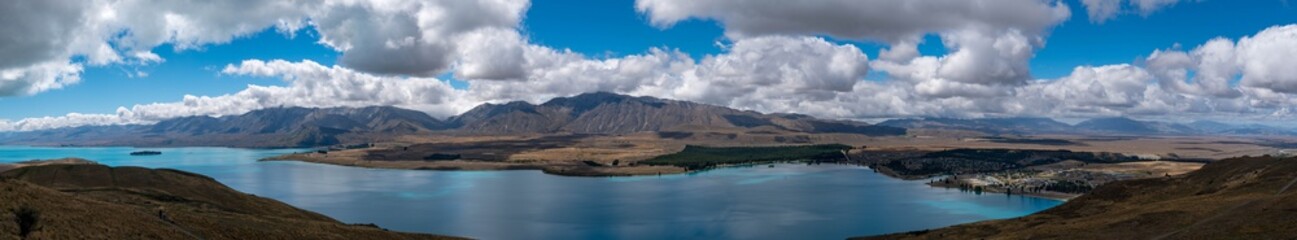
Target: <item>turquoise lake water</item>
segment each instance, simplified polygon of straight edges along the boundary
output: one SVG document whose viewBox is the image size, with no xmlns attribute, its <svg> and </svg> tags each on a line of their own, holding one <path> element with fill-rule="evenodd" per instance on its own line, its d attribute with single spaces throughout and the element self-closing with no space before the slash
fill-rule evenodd
<svg viewBox="0 0 1297 240">
<path fill-rule="evenodd" d="M 261 158 L 296 151 L 217 148 L 56 148 L 0 146 L 0 163 L 77 156 L 113 166 L 136 166 L 178 169 L 210 176 L 240 191 L 274 199 L 350 223 L 373 223 L 392 230 L 433 233 L 485 239 L 840 239 L 848 237 L 927 229 L 983 220 L 1017 217 L 1046 209 L 1062 203 L 1055 200 L 997 194 L 976 195 L 972 193 L 929 187 L 920 181 L 904 181 L 883 176 L 863 167 L 833 164 L 782 164 L 727 168 L 683 175 L 601 178 L 552 176 L 536 171 L 428 171 L 367 169 L 295 162 L 256 162 Z M 129 156 L 130 151 L 153 150 L 164 152 L 158 156 Z"/>
</svg>

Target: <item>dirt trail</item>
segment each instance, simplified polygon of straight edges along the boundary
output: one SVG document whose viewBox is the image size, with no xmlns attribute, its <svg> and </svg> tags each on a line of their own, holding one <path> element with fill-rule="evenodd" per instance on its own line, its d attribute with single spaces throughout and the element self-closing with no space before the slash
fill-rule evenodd
<svg viewBox="0 0 1297 240">
<path fill-rule="evenodd" d="M 1279 190 L 1276 194 L 1277 195 L 1281 194 L 1285 192 L 1289 189 L 1295 184 L 1297 184 L 1297 178 L 1294 178 L 1293 180 L 1289 182 L 1286 186 Z"/>
<path fill-rule="evenodd" d="M 173 221 L 166 215 L 165 211 L 159 210 L 157 218 L 163 222 L 192 237 L 199 240 L 205 240 L 205 239 L 195 234 L 183 227 L 177 224 Z"/>
</svg>

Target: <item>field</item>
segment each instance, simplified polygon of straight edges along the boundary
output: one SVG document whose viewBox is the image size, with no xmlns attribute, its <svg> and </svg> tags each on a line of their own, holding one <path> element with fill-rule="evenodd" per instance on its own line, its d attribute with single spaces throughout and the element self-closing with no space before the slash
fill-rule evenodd
<svg viewBox="0 0 1297 240">
<path fill-rule="evenodd" d="M 821 158 L 820 154 L 834 153 L 831 157 L 840 157 L 840 148 L 848 148 L 854 162 L 869 159 L 856 159 L 862 151 L 876 155 L 898 157 L 956 149 L 1003 149 L 1086 152 L 1112 152 L 1147 160 L 1202 161 L 1249 155 L 1284 154 L 1284 144 L 1297 140 L 1277 137 L 1110 136 L 1050 135 L 1035 136 L 931 135 L 920 132 L 907 136 L 875 137 L 852 134 L 818 134 L 765 131 L 704 130 L 695 129 L 684 132 L 649 132 L 613 135 L 584 135 L 564 134 L 489 136 L 433 135 L 403 136 L 390 141 L 372 143 L 373 148 L 332 151 L 327 154 L 305 153 L 277 157 L 272 160 L 293 160 L 340 165 L 379 168 L 440 170 L 491 170 L 536 169 L 554 174 L 588 176 L 613 176 L 669 174 L 727 164 Z M 963 168 L 1013 169 L 1050 163 L 1002 164 L 995 166 L 978 163 Z M 810 146 L 835 144 L 846 145 L 828 149 L 804 152 L 782 152 L 776 149 L 801 149 Z M 1128 164 L 1132 170 L 1158 167 Z M 922 167 L 946 164 L 933 162 Z M 941 174 L 931 170 L 928 174 Z"/>
<path fill-rule="evenodd" d="M 689 169 L 701 169 L 718 165 L 731 164 L 788 161 L 795 160 L 844 159 L 844 152 L 852 147 L 839 144 L 827 144 L 825 145 L 790 146 L 760 147 L 721 147 L 687 146 L 683 151 L 650 159 L 639 163 L 651 165 L 670 165 L 682 167 Z"/>
</svg>

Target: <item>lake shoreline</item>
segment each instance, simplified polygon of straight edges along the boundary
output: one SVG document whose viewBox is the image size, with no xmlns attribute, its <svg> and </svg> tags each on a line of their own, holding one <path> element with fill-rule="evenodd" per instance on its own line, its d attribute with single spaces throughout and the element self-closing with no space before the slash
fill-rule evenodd
<svg viewBox="0 0 1297 240">
<path fill-rule="evenodd" d="M 267 162 L 282 161 L 301 162 L 339 166 L 378 169 L 408 170 L 457 171 L 500 171 L 523 170 L 538 170 L 550 175 L 573 177 L 616 177 L 655 176 L 696 173 L 720 168 L 743 167 L 752 167 L 769 164 L 808 163 L 813 161 L 784 161 L 717 165 L 709 168 L 689 170 L 677 167 L 665 166 L 592 167 L 588 166 L 554 165 L 459 160 L 437 161 L 382 161 L 339 158 L 307 157 L 312 153 L 296 153 L 261 159 L 259 161 Z M 918 182 L 931 176 L 898 176 L 895 172 L 875 169 L 854 162 L 840 161 L 819 161 L 825 163 L 852 165 L 874 170 L 884 176 L 908 182 Z M 1083 195 L 1048 192 L 1039 193 L 1010 193 L 1014 195 L 1061 201 L 1067 201 Z M 958 189 L 958 186 L 946 186 L 930 182 L 924 184 L 934 188 Z M 1002 194 L 1006 192 L 996 189 L 985 189 L 987 194 Z"/>
<path fill-rule="evenodd" d="M 411 170 L 460 171 L 488 171 L 511 170 L 539 170 L 547 174 L 562 176 L 581 177 L 608 177 L 645 176 L 679 174 L 691 172 L 683 168 L 671 166 L 616 166 L 618 167 L 578 165 L 571 162 L 550 162 L 544 161 L 522 162 L 482 161 L 462 160 L 416 161 L 397 161 L 365 160 L 360 157 L 335 154 L 331 157 L 327 154 L 311 153 L 296 153 L 260 159 L 259 161 L 293 161 L 353 167 L 384 169 Z"/>
<path fill-rule="evenodd" d="M 673 222 L 731 214 L 725 207 L 747 209 L 753 218 L 766 219 L 784 216 L 791 210 L 853 223 L 858 227 L 827 226 L 812 220 L 791 219 L 798 229 L 813 229 L 814 238 L 838 239 L 865 234 L 880 234 L 1012 216 L 999 211 L 977 212 L 990 209 L 1010 209 L 1016 217 L 1056 206 L 1058 201 L 1040 198 L 1005 198 L 942 190 L 874 173 L 856 163 L 840 161 L 785 161 L 761 163 L 726 164 L 658 177 L 646 176 L 627 178 L 593 177 L 564 177 L 560 174 L 526 171 L 399 171 L 343 167 L 331 164 L 277 162 L 259 160 L 299 152 L 317 152 L 307 149 L 272 151 L 229 148 L 192 148 L 160 149 L 167 154 L 149 157 L 130 156 L 131 148 L 29 148 L 17 147 L 2 156 L 6 162 L 17 162 L 21 159 L 45 159 L 73 156 L 93 159 L 111 166 L 140 166 L 175 169 L 207 175 L 238 190 L 279 200 L 347 222 L 374 223 L 397 231 L 435 233 L 490 239 L 522 238 L 527 237 L 571 239 L 591 236 L 589 232 L 557 229 L 508 233 L 466 227 L 458 224 L 489 225 L 507 224 L 519 219 L 538 219 L 544 221 L 570 221 L 571 214 L 578 214 L 586 219 L 572 224 L 598 230 L 599 236 L 656 236 L 660 238 L 683 238 L 670 231 L 681 228 Z M 783 231 L 771 228 L 732 228 L 752 222 L 731 220 L 718 225 L 691 225 L 689 230 L 714 232 L 708 239 L 743 238 L 758 236 L 795 237 Z M 521 206 L 531 209 L 552 209 L 545 211 L 513 211 L 495 212 L 503 215 L 455 215 L 468 208 L 478 213 Z M 835 193 L 821 196 L 829 201 L 807 205 L 806 189 Z M 912 210 L 877 207 L 904 203 L 927 210 L 925 215 L 908 215 Z M 638 230 L 615 227 L 625 223 L 642 223 L 651 222 Z M 898 217 L 879 219 L 864 213 L 885 213 Z M 957 200 L 960 204 L 936 206 L 931 204 Z M 898 198 L 877 196 L 878 191 L 890 192 L 889 196 L 906 196 Z"/>
<path fill-rule="evenodd" d="M 1040 192 L 1030 192 L 1010 193 L 1000 188 L 984 188 L 981 192 L 988 194 L 1000 194 L 1024 196 L 1056 200 L 1065 202 L 1080 196 L 1084 194 L 1078 194 L 1055 192 L 1050 191 Z M 930 182 L 925 184 L 934 188 L 957 189 L 966 190 L 970 192 L 974 190 L 961 189 L 957 184 L 946 184 L 940 181 Z"/>
</svg>

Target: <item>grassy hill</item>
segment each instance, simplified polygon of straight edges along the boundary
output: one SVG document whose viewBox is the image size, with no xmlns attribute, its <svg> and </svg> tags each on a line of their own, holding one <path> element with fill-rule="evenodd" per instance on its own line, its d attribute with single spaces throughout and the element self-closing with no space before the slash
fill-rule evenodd
<svg viewBox="0 0 1297 240">
<path fill-rule="evenodd" d="M 441 236 L 393 232 L 370 225 L 345 224 L 319 214 L 296 208 L 280 202 L 235 191 L 205 176 L 173 170 L 95 165 L 45 165 L 18 168 L 0 173 L 0 233 L 0 239 L 451 239 Z"/>
<path fill-rule="evenodd" d="M 1115 182 L 1099 187 L 1092 192 L 1051 209 L 1020 218 L 981 222 L 938 229 L 871 237 L 860 239 L 1289 239 L 1297 235 L 1297 228 L 1293 228 L 1297 216 L 1297 158 L 1246 157 L 1223 160 L 1208 164 L 1201 169 L 1184 175 L 1161 178 Z"/>
</svg>

